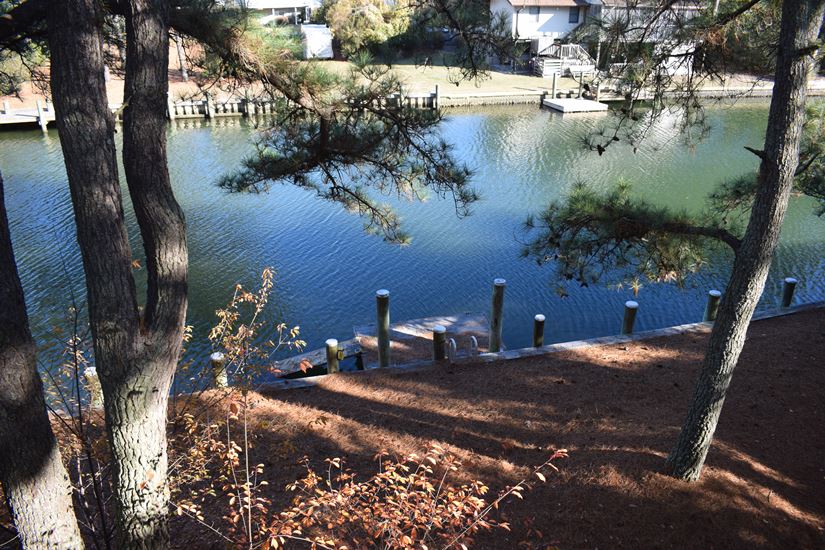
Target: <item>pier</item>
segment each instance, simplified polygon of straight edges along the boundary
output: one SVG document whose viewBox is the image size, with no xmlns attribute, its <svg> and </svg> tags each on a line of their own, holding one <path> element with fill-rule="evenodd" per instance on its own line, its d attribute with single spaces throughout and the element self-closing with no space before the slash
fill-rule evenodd
<svg viewBox="0 0 825 550">
<path fill-rule="evenodd" d="M 592 100 L 576 98 L 547 98 L 542 101 L 542 105 L 551 109 L 565 113 L 598 112 L 604 112 L 610 108 L 607 104 Z"/>
</svg>

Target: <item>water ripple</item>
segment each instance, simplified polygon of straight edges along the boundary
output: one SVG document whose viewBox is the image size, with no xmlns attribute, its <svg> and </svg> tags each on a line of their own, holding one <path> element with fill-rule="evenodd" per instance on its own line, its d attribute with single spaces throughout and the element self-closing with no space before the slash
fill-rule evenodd
<svg viewBox="0 0 825 550">
<path fill-rule="evenodd" d="M 507 278 L 504 332 L 508 347 L 528 345 L 533 314 L 547 314 L 547 343 L 617 333 L 624 301 L 633 296 L 629 290 L 564 285 L 569 297 L 558 296 L 550 265 L 542 268 L 519 258 L 519 227 L 528 214 L 561 197 L 579 180 L 607 188 L 622 179 L 635 183 L 634 190 L 655 203 L 697 212 L 706 193 L 720 180 L 756 169 L 755 157 L 743 152 L 743 146 L 761 142 L 767 113 L 763 104 L 709 111 L 713 129 L 707 139 L 693 149 L 684 146 L 669 123 L 654 127 L 645 146 L 636 152 L 619 144 L 600 157 L 582 148 L 583 134 L 600 126 L 605 119 L 592 116 L 561 116 L 526 106 L 452 111 L 442 130 L 445 138 L 456 146 L 456 154 L 476 170 L 474 184 L 483 197 L 468 219 L 456 219 L 451 201 L 434 198 L 423 204 L 394 201 L 414 242 L 408 247 L 394 247 L 363 233 L 361 220 L 305 191 L 288 186 L 277 186 L 265 195 L 230 195 L 215 187 L 216 179 L 234 168 L 249 150 L 253 128 L 242 122 L 176 124 L 169 133 L 170 170 L 175 189 L 188 220 L 191 266 L 190 323 L 195 326 L 195 340 L 188 352 L 202 360 L 207 347 L 205 335 L 217 309 L 227 302 L 237 281 L 252 286 L 265 265 L 278 269 L 275 303 L 279 316 L 291 324 L 299 324 L 312 347 L 319 347 L 327 337 L 351 338 L 353 326 L 373 321 L 375 289 L 388 287 L 392 293 L 392 317 L 396 320 L 466 311 L 488 311 L 492 278 Z M 63 163 L 55 132 L 0 132 L 0 167 L 3 171 L 12 232 L 35 335 L 42 344 L 64 316 L 73 292 L 82 303 L 84 287 Z M 825 221 L 811 215 L 812 202 L 796 198 L 792 204 L 762 306 L 775 305 L 782 277 L 790 273 L 799 277 L 798 300 L 809 301 L 825 299 Z M 730 259 L 721 256 L 710 268 L 689 278 L 686 289 L 646 282 L 640 293 L 639 330 L 699 320 L 708 288 L 723 288 Z M 142 257 L 134 217 L 129 211 L 128 224 L 136 257 Z M 145 274 L 138 272 L 138 282 L 145 285 Z"/>
</svg>

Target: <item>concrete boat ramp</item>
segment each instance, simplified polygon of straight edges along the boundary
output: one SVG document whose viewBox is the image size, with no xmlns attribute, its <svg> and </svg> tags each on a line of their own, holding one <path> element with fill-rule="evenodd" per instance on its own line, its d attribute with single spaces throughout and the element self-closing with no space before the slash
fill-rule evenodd
<svg viewBox="0 0 825 550">
<path fill-rule="evenodd" d="M 607 104 L 592 100 L 577 98 L 545 98 L 542 102 L 544 106 L 563 113 L 599 112 L 607 111 L 609 107 Z"/>
</svg>

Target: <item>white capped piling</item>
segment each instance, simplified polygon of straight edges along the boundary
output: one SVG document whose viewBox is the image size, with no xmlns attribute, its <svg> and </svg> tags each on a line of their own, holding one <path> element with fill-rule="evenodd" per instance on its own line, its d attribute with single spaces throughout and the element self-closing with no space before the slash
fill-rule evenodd
<svg viewBox="0 0 825 550">
<path fill-rule="evenodd" d="M 389 302 L 390 292 L 385 289 L 381 289 L 376 292 L 377 320 L 377 342 L 379 362 L 379 367 L 388 367 L 390 364 L 390 306 Z"/>
<path fill-rule="evenodd" d="M 490 318 L 489 352 L 499 352 L 501 349 L 502 339 L 503 313 L 504 293 L 506 285 L 506 280 L 502 278 L 495 278 L 493 287 L 491 319 Z"/>
<path fill-rule="evenodd" d="M 544 346 L 544 338 L 545 316 L 542 314 L 538 314 L 534 316 L 533 335 L 533 347 L 538 348 Z"/>
<path fill-rule="evenodd" d="M 209 92 L 205 92 L 205 101 L 206 117 L 210 119 L 214 118 L 214 106 L 212 97 Z"/>
<path fill-rule="evenodd" d="M 716 320 L 720 301 L 722 294 L 720 290 L 710 290 L 708 293 L 707 303 L 703 317 L 703 322 L 712 322 Z"/>
<path fill-rule="evenodd" d="M 448 359 L 451 364 L 456 362 L 457 356 L 457 344 L 454 338 L 450 338 L 448 341 Z"/>
<path fill-rule="evenodd" d="M 336 373 L 340 371 L 339 358 L 339 343 L 337 339 L 328 339 L 325 343 L 326 348 L 327 370 L 328 374 Z"/>
<path fill-rule="evenodd" d="M 639 306 L 638 302 L 630 300 L 625 303 L 624 317 L 623 321 L 621 334 L 624 335 L 632 334 L 636 316 Z"/>
<path fill-rule="evenodd" d="M 792 302 L 795 289 L 798 282 L 796 278 L 789 277 L 784 279 L 783 285 L 782 306 L 784 308 L 790 307 Z"/>
<path fill-rule="evenodd" d="M 87 390 L 90 396 L 90 406 L 93 408 L 99 408 L 103 406 L 103 398 L 102 387 L 95 367 L 87 367 L 83 372 Z"/>
<path fill-rule="evenodd" d="M 10 105 L 8 101 L 7 100 L 3 100 L 3 113 L 8 115 L 9 113 L 10 115 Z"/>
<path fill-rule="evenodd" d="M 218 351 L 211 354 L 210 357 L 210 362 L 214 384 L 218 388 L 224 388 L 228 387 L 228 375 L 226 367 L 226 359 L 224 354 Z"/>
<path fill-rule="evenodd" d="M 446 357 L 446 328 L 442 325 L 435 325 L 433 328 L 433 361 L 443 361 Z"/>
<path fill-rule="evenodd" d="M 170 121 L 175 121 L 175 107 L 174 102 L 172 98 L 171 92 L 167 92 L 167 116 Z"/>
<path fill-rule="evenodd" d="M 36 103 L 37 115 L 37 121 L 41 128 L 43 132 L 47 132 L 47 125 L 48 123 L 45 116 L 42 101 L 37 99 Z"/>
</svg>

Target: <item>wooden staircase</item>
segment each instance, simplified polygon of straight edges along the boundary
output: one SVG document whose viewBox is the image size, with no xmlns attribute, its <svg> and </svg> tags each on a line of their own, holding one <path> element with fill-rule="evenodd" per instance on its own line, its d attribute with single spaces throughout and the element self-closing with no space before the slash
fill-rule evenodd
<svg viewBox="0 0 825 550">
<path fill-rule="evenodd" d="M 585 73 L 592 73 L 596 71 L 596 62 L 580 44 L 553 44 L 539 52 L 534 62 L 534 75 L 544 77 L 549 77 L 555 74 L 562 76 L 567 74 L 574 75 Z"/>
</svg>

